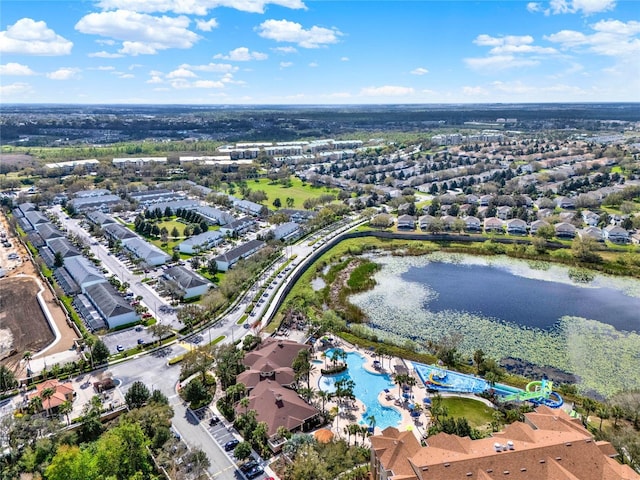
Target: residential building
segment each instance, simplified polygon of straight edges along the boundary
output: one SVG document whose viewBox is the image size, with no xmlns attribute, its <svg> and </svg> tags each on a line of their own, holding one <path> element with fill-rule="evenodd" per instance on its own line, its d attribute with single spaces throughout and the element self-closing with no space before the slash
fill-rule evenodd
<svg viewBox="0 0 640 480">
<path fill-rule="evenodd" d="M 42 223 L 35 225 L 35 228 L 42 239 L 46 244 L 50 240 L 58 238 L 63 238 L 64 234 L 59 230 L 51 223 L 47 222 L 48 223 Z"/>
<path fill-rule="evenodd" d="M 280 240 L 286 242 L 299 237 L 302 233 L 301 227 L 298 223 L 294 222 L 286 222 L 275 227 L 271 231 L 275 240 Z"/>
<path fill-rule="evenodd" d="M 605 239 L 613 243 L 628 243 L 630 240 L 630 236 L 628 231 L 621 227 L 614 225 L 607 225 L 603 230 L 603 235 Z"/>
<path fill-rule="evenodd" d="M 424 231 L 428 229 L 429 225 L 436 219 L 432 216 L 427 214 L 427 215 L 420 216 L 418 221 L 419 225 L 419 228 Z"/>
<path fill-rule="evenodd" d="M 111 224 L 105 224 L 103 227 L 103 231 L 105 235 L 114 241 L 119 241 L 123 242 L 129 239 L 136 238 L 137 236 L 135 233 L 126 227 L 118 223 Z"/>
<path fill-rule="evenodd" d="M 80 256 L 75 256 L 65 259 L 64 264 L 64 268 L 71 278 L 78 286 L 81 292 L 85 293 L 87 288 L 93 285 L 101 283 L 108 283 L 101 271 L 92 263 L 87 258 Z"/>
<path fill-rule="evenodd" d="M 617 453 L 610 443 L 596 440 L 581 424 L 580 420 L 572 418 L 562 410 L 540 406 L 534 412 L 526 413 L 524 422 L 514 422 L 490 437 L 474 440 L 444 433 L 440 433 L 427 438 L 425 447 L 421 446 L 413 432 L 401 432 L 393 426 L 383 430 L 382 434 L 371 437 L 371 480 L 449 480 L 468 479 L 489 480 L 509 478 L 531 480 L 640 480 L 640 475 L 627 466 L 616 461 Z"/>
<path fill-rule="evenodd" d="M 190 208 L 200 214 L 207 223 L 211 225 L 219 225 L 223 226 L 228 224 L 234 221 L 234 217 L 229 213 L 213 207 L 199 205 L 194 208 Z"/>
<path fill-rule="evenodd" d="M 485 233 L 495 232 L 496 233 L 503 233 L 504 231 L 503 226 L 503 222 L 499 219 L 495 217 L 490 217 L 485 219 L 483 224 Z"/>
<path fill-rule="evenodd" d="M 139 168 L 146 165 L 159 164 L 166 164 L 167 160 L 167 157 L 128 157 L 126 158 L 113 158 L 112 163 L 115 167 L 122 169 L 129 167 L 135 167 Z"/>
<path fill-rule="evenodd" d="M 64 402 L 73 402 L 75 398 L 76 394 L 71 383 L 63 383 L 56 379 L 50 379 L 36 385 L 36 391 L 28 394 L 29 401 L 39 396 L 42 402 L 42 410 L 46 410 L 55 413 Z M 53 395 L 48 398 L 43 398 L 43 392 L 47 389 L 53 390 Z"/>
<path fill-rule="evenodd" d="M 506 220 L 510 218 L 511 217 L 512 209 L 510 206 L 501 206 L 496 208 L 496 217 L 500 219 L 501 220 Z"/>
<path fill-rule="evenodd" d="M 292 209 L 285 208 L 277 210 L 277 213 L 283 214 L 288 216 L 290 220 L 299 223 L 305 223 L 317 217 L 317 212 L 313 210 L 308 210 Z"/>
<path fill-rule="evenodd" d="M 560 196 L 555 199 L 555 204 L 559 207 L 563 209 L 575 209 L 575 200 L 571 198 Z"/>
<path fill-rule="evenodd" d="M 197 254 L 211 249 L 223 242 L 225 237 L 221 231 L 209 230 L 202 233 L 188 238 L 178 245 L 179 250 L 181 253 L 192 254 Z"/>
<path fill-rule="evenodd" d="M 249 214 L 254 216 L 258 216 L 262 215 L 264 210 L 266 207 L 260 204 L 255 203 L 248 200 L 242 200 L 234 199 L 233 202 L 234 208 L 244 213 Z"/>
<path fill-rule="evenodd" d="M 125 240 L 123 243 L 124 248 L 130 252 L 136 257 L 148 265 L 153 266 L 163 265 L 171 260 L 171 256 L 159 248 L 147 242 L 140 237 L 134 236 L 135 237 Z"/>
<path fill-rule="evenodd" d="M 78 197 L 69 201 L 67 205 L 72 207 L 75 211 L 80 213 L 98 209 L 104 211 L 110 211 L 115 206 L 122 203 L 122 199 L 116 195 L 103 195 L 99 196 Z"/>
<path fill-rule="evenodd" d="M 226 271 L 232 267 L 236 263 L 243 258 L 247 258 L 265 246 L 265 242 L 257 240 L 252 240 L 215 257 L 217 265 L 219 271 Z"/>
<path fill-rule="evenodd" d="M 481 220 L 474 216 L 468 216 L 463 219 L 465 223 L 465 229 L 469 231 L 476 232 L 480 231 L 482 229 L 482 225 Z"/>
<path fill-rule="evenodd" d="M 165 270 L 162 276 L 162 281 L 173 283 L 180 291 L 184 299 L 194 298 L 205 294 L 212 285 L 208 280 L 194 272 L 182 266 L 174 266 Z"/>
<path fill-rule="evenodd" d="M 96 168 L 99 164 L 99 161 L 96 159 L 89 159 L 85 160 L 76 160 L 70 161 L 49 163 L 45 164 L 45 168 L 52 172 L 67 174 L 71 173 L 77 168 L 78 168 L 86 172 Z"/>
<path fill-rule="evenodd" d="M 599 242 L 604 241 L 604 237 L 602 229 L 594 226 L 589 226 L 589 227 L 577 231 L 577 235 L 582 239 L 590 238 Z"/>
<path fill-rule="evenodd" d="M 584 223 L 588 225 L 588 226 L 595 227 L 598 225 L 599 221 L 599 215 L 591 211 L 587 210 L 583 210 L 581 214 L 583 219 Z"/>
<path fill-rule="evenodd" d="M 84 292 L 96 309 L 105 320 L 109 328 L 115 328 L 124 325 L 136 322 L 139 318 L 135 310 L 115 289 L 112 285 L 107 282 L 93 284 L 87 287 Z"/>
<path fill-rule="evenodd" d="M 85 215 L 90 222 L 101 227 L 105 225 L 116 223 L 116 221 L 110 216 L 101 211 L 97 210 L 93 210 L 86 213 Z"/>
<path fill-rule="evenodd" d="M 544 226 L 548 226 L 551 225 L 547 222 L 543 220 L 537 220 L 533 222 L 532 222 L 530 226 L 530 231 L 531 235 L 535 235 L 540 227 Z"/>
<path fill-rule="evenodd" d="M 220 233 L 226 236 L 236 237 L 245 233 L 249 231 L 257 225 L 256 221 L 250 217 L 242 217 L 232 221 L 220 227 Z"/>
<path fill-rule="evenodd" d="M 575 237 L 576 233 L 576 227 L 569 223 L 565 222 L 561 222 L 554 225 L 555 235 L 560 238 L 571 238 Z"/>
<path fill-rule="evenodd" d="M 416 224 L 416 220 L 414 216 L 410 215 L 399 215 L 397 223 L 397 228 L 400 230 L 415 230 Z"/>
<path fill-rule="evenodd" d="M 527 224 L 524 220 L 517 218 L 514 219 L 510 219 L 505 222 L 506 226 L 507 233 L 513 235 L 527 235 Z"/>
<path fill-rule="evenodd" d="M 255 387 L 260 381 L 269 380 L 276 382 L 282 386 L 292 387 L 295 381 L 295 375 L 292 368 L 293 362 L 301 350 L 309 350 L 311 346 L 287 340 L 268 338 L 258 348 L 246 354 L 242 362 L 248 369 L 238 375 L 237 382 L 243 383 L 249 390 Z"/>
</svg>

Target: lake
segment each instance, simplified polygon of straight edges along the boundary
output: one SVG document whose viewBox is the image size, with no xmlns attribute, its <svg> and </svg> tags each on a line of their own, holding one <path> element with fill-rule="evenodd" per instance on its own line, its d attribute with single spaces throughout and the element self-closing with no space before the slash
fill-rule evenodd
<svg viewBox="0 0 640 480">
<path fill-rule="evenodd" d="M 575 283 L 571 278 L 570 269 L 563 265 L 523 261 L 501 256 L 486 257 L 439 253 L 418 257 L 373 256 L 372 260 L 380 264 L 382 268 L 373 276 L 377 283 L 374 289 L 351 296 L 350 301 L 361 308 L 369 319 L 366 328 L 379 336 L 400 343 L 410 340 L 422 348 L 429 341 L 439 341 L 446 335 L 461 334 L 459 350 L 470 357 L 480 347 L 491 357 L 498 359 L 510 357 L 542 367 L 553 367 L 578 377 L 580 391 L 607 397 L 625 389 L 640 388 L 640 281 L 634 279 L 593 274 L 593 280 L 587 284 Z"/>
<path fill-rule="evenodd" d="M 470 312 L 534 328 L 549 329 L 555 326 L 561 317 L 568 315 L 592 319 L 614 326 L 617 330 L 640 331 L 640 298 L 631 297 L 614 288 L 600 287 L 591 288 L 546 280 L 541 280 L 515 275 L 506 269 L 495 266 L 459 264 L 440 262 L 432 262 L 422 266 L 411 268 L 401 276 L 405 281 L 421 283 L 437 294 L 425 302 L 425 308 L 432 311 L 455 310 Z"/>
</svg>

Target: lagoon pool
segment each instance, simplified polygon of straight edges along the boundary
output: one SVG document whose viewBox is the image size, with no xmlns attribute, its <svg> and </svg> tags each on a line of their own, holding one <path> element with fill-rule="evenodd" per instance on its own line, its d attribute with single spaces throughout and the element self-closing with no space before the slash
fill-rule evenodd
<svg viewBox="0 0 640 480">
<path fill-rule="evenodd" d="M 348 352 L 346 360 L 349 369 L 340 374 L 320 377 L 318 386 L 321 390 L 329 392 L 335 391 L 335 381 L 342 379 L 349 378 L 355 382 L 354 395 L 365 405 L 366 410 L 359 422 L 363 424 L 368 424 L 367 417 L 374 416 L 376 421 L 376 426 L 383 429 L 389 426 L 398 427 L 401 420 L 401 413 L 393 408 L 382 406 L 378 400 L 378 395 L 382 390 L 397 388 L 389 374 L 375 374 L 364 369 L 365 360 L 358 352 Z M 331 351 L 327 351 L 328 356 Z"/>
</svg>

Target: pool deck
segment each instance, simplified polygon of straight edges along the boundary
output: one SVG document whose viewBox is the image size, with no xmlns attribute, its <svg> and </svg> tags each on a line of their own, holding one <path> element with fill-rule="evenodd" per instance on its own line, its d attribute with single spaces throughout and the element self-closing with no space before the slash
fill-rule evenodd
<svg viewBox="0 0 640 480">
<path fill-rule="evenodd" d="M 378 396 L 378 400 L 382 406 L 393 408 L 401 414 L 401 420 L 396 427 L 401 431 L 406 430 L 413 431 L 417 439 L 421 440 L 430 423 L 429 410 L 424 409 L 419 417 L 415 418 L 410 415 L 411 411 L 408 407 L 408 402 L 397 400 L 397 386 L 387 392 L 381 391 Z M 366 409 L 364 404 L 357 398 L 350 409 L 341 407 L 338 415 L 331 425 L 331 429 L 338 438 L 348 438 L 343 430 L 346 425 L 359 422 Z M 363 367 L 368 371 L 375 374 L 394 374 L 386 368 L 374 368 L 374 361 L 379 357 L 368 351 L 358 348 L 341 340 L 333 344 L 332 348 L 340 348 L 346 352 L 355 352 L 360 354 L 365 360 Z M 418 404 L 422 405 L 422 398 L 427 395 L 424 386 L 417 375 L 410 370 L 409 372 L 418 382 L 413 389 L 413 394 Z M 382 363 L 386 367 L 396 365 L 405 365 L 402 359 L 386 357 Z M 321 376 L 319 367 L 312 371 L 311 382 L 317 384 Z M 325 404 L 325 410 L 329 411 L 338 406 L 336 402 L 330 401 Z M 323 360 L 320 352 L 315 352 L 315 360 Z M 376 426 L 374 434 L 381 434 L 381 428 Z"/>
</svg>

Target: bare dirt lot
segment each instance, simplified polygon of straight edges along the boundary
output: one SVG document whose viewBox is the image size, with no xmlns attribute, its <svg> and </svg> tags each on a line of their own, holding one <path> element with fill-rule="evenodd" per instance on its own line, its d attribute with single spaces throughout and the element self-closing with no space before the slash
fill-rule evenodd
<svg viewBox="0 0 640 480">
<path fill-rule="evenodd" d="M 7 277 L 0 279 L 0 358 L 5 356 L 4 352 L 8 340 L 11 345 L 8 350 L 16 353 L 0 361 L 15 371 L 18 376 L 25 374 L 24 365 L 20 361 L 24 352 L 29 351 L 35 354 L 54 340 L 54 336 L 36 298 L 39 286 L 35 280 L 38 276 L 36 268 L 30 260 L 28 253 L 19 240 L 12 232 L 5 216 L 0 214 L 0 230 L 6 233 L 12 245 L 11 251 L 17 252 L 21 262 L 12 270 L 7 272 Z M 45 287 L 43 294 L 43 299 L 60 333 L 61 339 L 45 353 L 49 355 L 66 351 L 73 347 L 73 341 L 77 337 L 76 332 L 66 323 L 66 314 L 50 289 Z"/>
<path fill-rule="evenodd" d="M 13 337 L 12 348 L 20 352 L 28 351 L 36 352 L 53 341 L 54 336 L 35 296 L 40 287 L 33 278 L 13 276 L 0 281 L 0 324 L 2 328 L 10 330 Z"/>
</svg>

